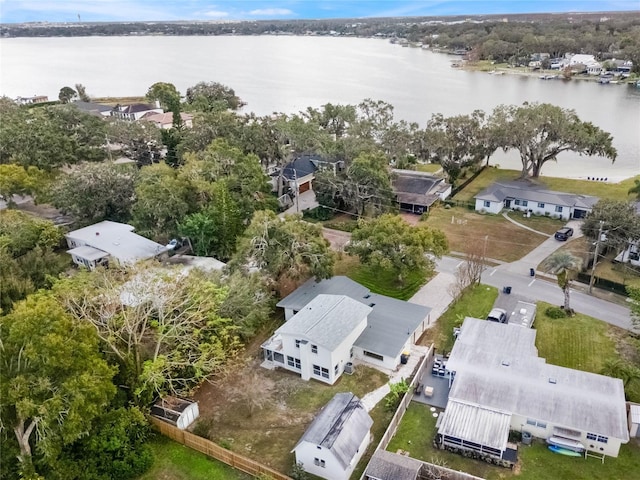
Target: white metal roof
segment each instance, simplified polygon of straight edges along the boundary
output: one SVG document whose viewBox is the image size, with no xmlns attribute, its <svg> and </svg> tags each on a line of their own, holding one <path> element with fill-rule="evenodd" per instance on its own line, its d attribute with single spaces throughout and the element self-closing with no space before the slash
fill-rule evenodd
<svg viewBox="0 0 640 480">
<path fill-rule="evenodd" d="M 142 260 L 154 257 L 166 251 L 166 247 L 134 233 L 134 227 L 130 225 L 108 221 L 104 221 L 96 224 L 73 231 L 66 234 L 67 238 L 78 241 L 96 249 L 106 252 L 122 263 L 129 264 Z"/>
<path fill-rule="evenodd" d="M 636 404 L 631 404 L 630 407 L 631 421 L 636 424 L 640 424 L 640 405 Z"/>
<path fill-rule="evenodd" d="M 503 451 L 506 449 L 511 419 L 511 414 L 506 413 L 479 406 L 456 401 L 449 401 L 440 423 L 438 433 L 454 437 Z"/>
<path fill-rule="evenodd" d="M 99 259 L 110 256 L 107 252 L 85 245 L 68 250 L 67 253 L 91 261 Z"/>
<path fill-rule="evenodd" d="M 538 356 L 534 345 L 535 331 L 515 325 L 498 324 L 468 317 L 464 322 L 447 364 L 447 369 L 457 372 L 448 398 L 453 400 L 520 415 L 563 427 L 616 438 L 624 441 L 628 440 L 627 418 L 623 384 L 621 380 L 605 376 L 548 364 Z M 509 332 L 502 335 L 493 335 L 501 330 Z"/>
</svg>

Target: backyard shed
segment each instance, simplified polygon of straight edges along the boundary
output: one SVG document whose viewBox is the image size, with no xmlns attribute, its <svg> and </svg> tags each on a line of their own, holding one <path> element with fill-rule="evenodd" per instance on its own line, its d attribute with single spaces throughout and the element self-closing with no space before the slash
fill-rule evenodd
<svg viewBox="0 0 640 480">
<path fill-rule="evenodd" d="M 630 437 L 640 438 L 640 405 L 638 404 L 630 403 L 629 414 L 629 425 Z"/>
<path fill-rule="evenodd" d="M 151 408 L 151 414 L 156 417 L 182 430 L 184 430 L 196 420 L 199 415 L 199 407 L 197 402 L 180 398 L 168 396 L 155 403 Z"/>
</svg>

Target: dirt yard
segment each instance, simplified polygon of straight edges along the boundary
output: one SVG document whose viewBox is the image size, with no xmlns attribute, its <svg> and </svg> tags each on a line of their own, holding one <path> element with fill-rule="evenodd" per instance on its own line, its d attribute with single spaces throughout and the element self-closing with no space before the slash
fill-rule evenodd
<svg viewBox="0 0 640 480">
<path fill-rule="evenodd" d="M 387 382 L 388 377 L 380 371 L 358 365 L 353 375 L 343 375 L 333 387 L 316 381 L 302 381 L 298 375 L 282 370 L 267 370 L 260 367 L 261 359 L 254 357 L 244 365 L 240 365 L 218 385 L 205 384 L 194 397 L 200 404 L 201 417 L 192 431 L 197 434 L 208 438 L 225 447 L 259 461 L 284 473 L 289 472 L 295 457 L 290 453 L 316 414 L 337 392 L 352 392 L 360 397 Z"/>
</svg>

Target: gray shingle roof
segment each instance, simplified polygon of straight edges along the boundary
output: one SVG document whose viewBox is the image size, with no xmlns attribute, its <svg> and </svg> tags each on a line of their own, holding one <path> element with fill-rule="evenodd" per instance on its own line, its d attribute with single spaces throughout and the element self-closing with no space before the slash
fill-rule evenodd
<svg viewBox="0 0 640 480">
<path fill-rule="evenodd" d="M 276 330 L 276 334 L 304 335 L 311 342 L 331 350 L 335 349 L 367 316 L 373 309 L 344 295 L 330 295 L 322 294 L 317 296 L 305 306 L 293 317 Z"/>
<path fill-rule="evenodd" d="M 305 432 L 296 446 L 305 441 L 329 449 L 345 469 L 349 466 L 359 447 L 367 435 L 373 422 L 358 397 L 351 393 L 338 393 L 333 398 L 320 412 Z"/>
<path fill-rule="evenodd" d="M 344 276 L 337 276 L 317 282 L 312 278 L 278 303 L 278 307 L 299 311 L 319 294 L 345 295 L 367 306 L 373 304 L 372 310 L 368 317 L 368 327 L 353 344 L 368 351 L 395 358 L 400 354 L 408 338 L 428 315 L 431 309 L 423 306 L 372 293 L 365 287 Z"/>
<path fill-rule="evenodd" d="M 313 155 L 303 155 L 298 157 L 283 168 L 283 176 L 290 180 L 294 180 L 296 177 L 300 178 L 316 172 L 318 168 L 316 162 L 319 161 L 323 161 L 321 157 Z"/>
<path fill-rule="evenodd" d="M 462 402 L 473 404 L 500 411 L 508 412 L 552 423 L 557 426 L 588 432 L 627 441 L 628 435 L 623 381 L 614 378 L 548 364 L 535 353 L 535 331 L 514 325 L 494 323 L 467 317 L 464 322 L 447 364 L 447 369 L 457 372 L 448 398 Z"/>
<path fill-rule="evenodd" d="M 440 191 L 443 187 L 448 186 L 443 179 L 423 172 L 406 170 L 394 169 L 393 190 L 399 202 L 416 205 L 431 206 L 434 202 L 438 200 Z"/>
<path fill-rule="evenodd" d="M 495 183 L 475 196 L 476 199 L 497 202 L 501 202 L 507 199 L 518 199 L 554 205 L 591 209 L 599 199 L 596 197 L 548 190 L 541 186 L 529 182 L 522 181 L 518 182 L 513 182 Z"/>
<path fill-rule="evenodd" d="M 422 466 L 422 462 L 406 456 L 397 454 L 384 450 L 377 450 L 372 457 L 367 467 L 365 474 L 366 476 L 380 480 L 416 480 L 417 476 L 420 471 Z"/>
</svg>

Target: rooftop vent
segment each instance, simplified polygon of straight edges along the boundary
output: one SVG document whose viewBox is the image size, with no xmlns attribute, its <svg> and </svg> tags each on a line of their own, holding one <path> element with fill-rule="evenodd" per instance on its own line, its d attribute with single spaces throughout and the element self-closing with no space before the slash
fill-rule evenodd
<svg viewBox="0 0 640 480">
<path fill-rule="evenodd" d="M 548 379 L 549 383 L 554 384 L 558 383 L 556 382 L 558 381 L 554 378 L 550 378 Z"/>
<path fill-rule="evenodd" d="M 371 297 L 371 295 L 369 294 L 367 294 L 362 298 L 367 299 Z"/>
<path fill-rule="evenodd" d="M 506 360 L 503 360 L 501 363 L 502 366 L 508 366 L 506 367 L 510 366 L 510 362 Z"/>
<path fill-rule="evenodd" d="M 374 303 L 371 303 L 370 302 L 369 307 L 373 307 L 377 304 Z"/>
</svg>

